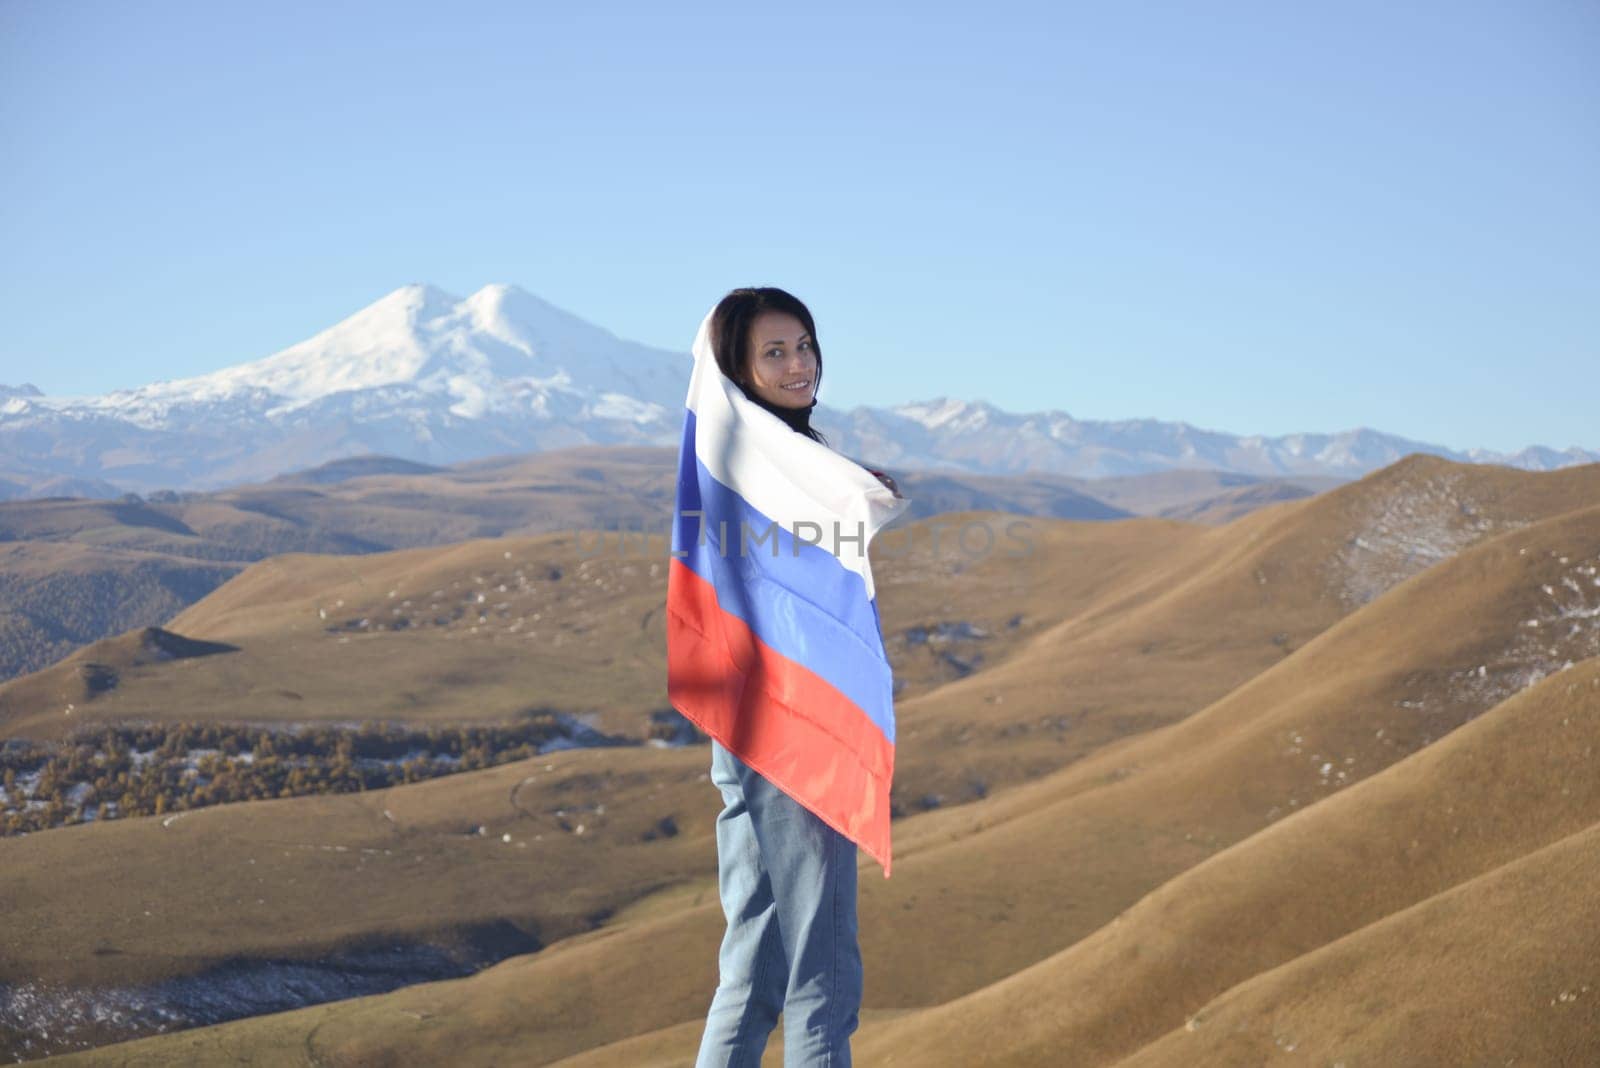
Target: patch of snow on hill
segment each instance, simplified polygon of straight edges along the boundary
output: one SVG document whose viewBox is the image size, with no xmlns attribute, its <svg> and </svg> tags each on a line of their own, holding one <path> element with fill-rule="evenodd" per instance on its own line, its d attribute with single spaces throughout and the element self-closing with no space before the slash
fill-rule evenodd
<svg viewBox="0 0 1600 1068">
<path fill-rule="evenodd" d="M 1580 560 L 1550 552 L 1563 569 L 1553 582 L 1540 583 L 1537 607 L 1530 617 L 1520 621 L 1514 637 L 1497 657 L 1451 673 L 1449 701 L 1474 703 L 1485 709 L 1584 659 L 1600 655 L 1600 554 Z"/>
<path fill-rule="evenodd" d="M 1399 582 L 1450 557 L 1483 538 L 1528 525 L 1523 521 L 1494 516 L 1483 503 L 1472 497 L 1460 472 L 1445 472 L 1437 475 L 1403 478 L 1364 499 L 1365 514 L 1356 517 L 1356 531 L 1329 562 L 1329 583 L 1349 609 L 1366 604 Z"/>
</svg>

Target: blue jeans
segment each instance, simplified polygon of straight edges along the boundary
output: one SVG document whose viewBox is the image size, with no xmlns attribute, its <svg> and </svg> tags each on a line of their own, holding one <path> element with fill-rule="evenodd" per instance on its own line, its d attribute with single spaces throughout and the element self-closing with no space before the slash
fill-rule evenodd
<svg viewBox="0 0 1600 1068">
<path fill-rule="evenodd" d="M 726 802 L 716 821 L 720 898 L 728 924 L 719 952 L 719 978 L 702 1037 L 696 1068 L 758 1068 L 769 1036 L 782 1012 L 785 1068 L 847 1068 L 852 1064 L 848 1037 L 856 1030 L 863 989 L 863 967 L 857 939 L 857 845 L 777 788 L 713 738 L 711 778 Z"/>
</svg>

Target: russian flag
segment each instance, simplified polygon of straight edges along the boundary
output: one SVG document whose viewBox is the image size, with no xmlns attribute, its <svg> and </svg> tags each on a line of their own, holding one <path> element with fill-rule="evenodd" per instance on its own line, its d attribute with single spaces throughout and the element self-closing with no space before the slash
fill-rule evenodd
<svg viewBox="0 0 1600 1068">
<path fill-rule="evenodd" d="M 894 766 L 892 672 L 886 656 L 867 552 L 873 536 L 908 506 L 861 466 L 793 429 L 752 401 L 721 372 L 711 348 L 709 312 L 697 331 L 680 454 L 666 604 L 669 699 L 677 711 L 878 861 L 889 878 L 891 863 L 889 798 Z"/>
</svg>

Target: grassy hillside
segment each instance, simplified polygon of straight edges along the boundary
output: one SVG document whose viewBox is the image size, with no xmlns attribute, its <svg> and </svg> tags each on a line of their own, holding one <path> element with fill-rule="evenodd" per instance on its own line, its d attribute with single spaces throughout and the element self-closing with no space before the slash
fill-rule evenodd
<svg viewBox="0 0 1600 1068">
<path fill-rule="evenodd" d="M 1034 554 L 1023 560 L 910 552 L 877 565 L 885 632 L 908 685 L 900 700 L 894 879 L 864 863 L 860 907 L 868 993 L 856 1054 L 862 1064 L 1110 1064 L 1132 1056 L 1230 1065 L 1297 1044 L 1356 1064 L 1401 1051 L 1403 1063 L 1452 1063 L 1520 1048 L 1583 1052 L 1594 1016 L 1578 950 L 1593 946 L 1581 836 L 1600 819 L 1592 762 L 1600 705 L 1600 497 L 1600 465 L 1538 475 L 1416 457 L 1317 498 L 1279 503 L 1217 529 L 1159 519 L 1039 523 Z M 366 794 L 253 802 L 0 839 L 0 900 L 17 903 L 0 958 L 0 980 L 48 1004 L 71 1005 L 71 992 L 221 976 L 291 957 L 324 961 L 371 946 L 434 947 L 460 962 L 499 962 L 454 978 L 110 1046 L 84 1063 L 163 1063 L 241 1049 L 259 1063 L 689 1064 L 710 995 L 721 928 L 711 827 L 721 801 L 705 778 L 705 748 L 572 750 Z M 129 667 L 86 714 L 120 719 L 205 682 L 221 707 L 272 714 L 270 684 L 308 694 L 381 702 L 445 669 L 428 647 L 446 644 L 481 712 L 500 686 L 541 702 L 580 675 L 609 723 L 639 731 L 652 652 L 639 611 L 665 591 L 622 561 L 574 561 L 556 536 L 362 557 L 354 579 L 320 556 L 258 564 L 172 624 L 181 633 L 240 651 Z M 469 617 L 365 634 L 387 607 L 439 589 L 441 617 L 519 567 L 531 591 L 492 626 Z M 1415 991 L 1420 969 L 1400 967 L 1417 923 L 1446 932 L 1420 941 L 1439 963 L 1467 960 L 1455 938 L 1496 929 L 1483 966 L 1432 993 Z M 508 629 L 555 600 L 571 668 Z M 25 698 L 70 680 L 47 672 L 0 687 L 0 723 L 32 723 Z M 128 1037 L 105 1022 L 58 1032 L 64 1048 Z M 1505 990 L 1517 1009 L 1473 1030 L 1470 1008 Z M 1516 911 L 1534 899 L 1563 918 L 1576 949 L 1553 944 L 1557 920 Z M 1305 990 L 1337 990 L 1336 1009 L 1306 1011 Z M 1479 1045 L 1428 1045 L 1453 1029 Z M 565 562 L 561 581 L 533 577 Z"/>
<path fill-rule="evenodd" d="M 92 641 L 140 626 L 159 625 L 221 584 L 249 563 L 288 552 L 351 555 L 488 538 L 587 529 L 665 530 L 673 498 L 675 449 L 584 447 L 490 458 L 439 469 L 385 457 L 350 458 L 257 484 L 208 493 L 161 492 L 106 500 L 66 498 L 0 501 L 0 681 L 43 668 Z M 902 480 L 913 500 L 912 518 L 979 509 L 1051 518 L 1112 519 L 1176 508 L 1198 521 L 1217 521 L 1283 495 L 1311 492 L 1299 483 L 1192 470 L 1101 481 L 1044 476 L 995 477 L 946 473 L 904 473 Z M 1097 495 L 1116 496 L 1116 506 Z"/>
</svg>

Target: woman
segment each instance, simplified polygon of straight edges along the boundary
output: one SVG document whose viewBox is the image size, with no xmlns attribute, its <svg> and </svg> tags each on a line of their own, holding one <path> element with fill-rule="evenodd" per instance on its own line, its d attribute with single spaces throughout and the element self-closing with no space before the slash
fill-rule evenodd
<svg viewBox="0 0 1600 1068">
<path fill-rule="evenodd" d="M 713 738 L 711 778 L 725 801 L 716 823 L 720 897 L 728 925 L 719 952 L 719 982 L 709 1010 L 696 1068 L 758 1067 L 769 1036 L 783 1013 L 785 1066 L 849 1066 L 849 1036 L 857 1029 L 863 979 L 857 927 L 857 845 L 754 771 L 725 746 Z M 712 316 L 711 337 L 719 369 L 751 400 L 800 433 L 826 445 L 826 439 L 809 424 L 823 367 L 813 318 L 803 303 L 780 288 L 736 288 L 718 304 Z M 886 474 L 872 472 L 898 496 L 900 491 Z"/>
</svg>

